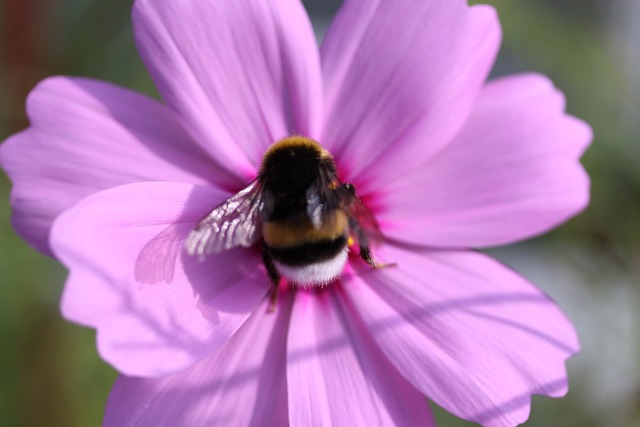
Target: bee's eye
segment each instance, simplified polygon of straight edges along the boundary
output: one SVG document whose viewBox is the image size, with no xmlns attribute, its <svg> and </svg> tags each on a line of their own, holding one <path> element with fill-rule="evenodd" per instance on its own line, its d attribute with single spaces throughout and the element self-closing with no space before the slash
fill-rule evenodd
<svg viewBox="0 0 640 427">
<path fill-rule="evenodd" d="M 355 196 L 355 188 L 353 184 L 349 183 L 345 183 L 344 186 L 344 188 L 350 192 L 351 194 Z"/>
</svg>

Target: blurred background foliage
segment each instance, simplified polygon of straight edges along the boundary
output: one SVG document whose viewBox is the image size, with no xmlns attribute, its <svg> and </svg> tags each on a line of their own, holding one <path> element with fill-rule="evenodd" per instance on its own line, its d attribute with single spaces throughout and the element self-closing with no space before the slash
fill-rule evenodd
<svg viewBox="0 0 640 427">
<path fill-rule="evenodd" d="M 504 32 L 503 47 L 493 75 L 533 70 L 549 75 L 567 97 L 568 111 L 592 124 L 596 140 L 583 159 L 593 183 L 591 205 L 583 214 L 560 229 L 528 243 L 490 252 L 521 271 L 553 296 L 577 325 L 584 351 L 568 364 L 572 389 L 567 398 L 560 400 L 536 398 L 528 426 L 596 426 L 619 427 L 640 426 L 640 334 L 638 330 L 640 259 L 640 159 L 640 1 L 636 0 L 487 0 L 499 10 Z M 9 181 L 0 173 L 0 426 L 38 426 L 67 427 L 100 425 L 103 406 L 116 373 L 96 356 L 93 331 L 65 322 L 59 314 L 58 304 L 66 271 L 55 262 L 35 252 L 16 236 L 10 226 Z M 129 14 L 132 0 L 3 0 L 0 6 L 0 140 L 27 126 L 23 103 L 29 90 L 45 76 L 58 74 L 87 76 L 106 80 L 157 96 L 133 44 Z M 334 0 L 305 1 L 320 37 L 341 2 Z M 472 425 L 455 419 L 435 408 L 441 426 L 467 426 Z"/>
</svg>

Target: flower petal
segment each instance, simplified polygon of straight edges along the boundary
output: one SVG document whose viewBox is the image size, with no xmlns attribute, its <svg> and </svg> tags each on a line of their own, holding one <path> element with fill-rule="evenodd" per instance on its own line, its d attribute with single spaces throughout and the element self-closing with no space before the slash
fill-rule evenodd
<svg viewBox="0 0 640 427">
<path fill-rule="evenodd" d="M 130 184 L 103 191 L 84 199 L 56 219 L 52 232 L 52 247 L 58 257 L 70 270 L 62 301 L 62 312 L 67 319 L 98 329 L 98 348 L 103 358 L 124 374 L 140 376 L 160 376 L 188 367 L 226 342 L 246 320 L 269 290 L 269 281 L 259 268 L 260 256 L 250 249 L 238 249 L 211 256 L 203 260 L 187 255 L 183 248 L 185 237 L 201 217 L 228 196 L 222 192 L 206 187 L 164 182 Z"/>
<path fill-rule="evenodd" d="M 484 5 L 469 7 L 465 0 L 381 0 L 373 1 L 347 0 L 329 30 L 321 49 L 327 118 L 321 141 L 344 168 L 344 178 L 357 184 L 361 193 L 368 193 L 398 174 L 399 169 L 405 171 L 422 162 L 447 144 L 463 124 L 492 65 L 500 43 L 500 28 L 494 8 Z"/>
<path fill-rule="evenodd" d="M 339 298 L 331 287 L 319 292 L 298 291 L 292 314 L 288 341 L 287 370 L 289 401 L 289 418 L 292 426 L 328 425 L 347 424 L 351 426 L 403 426 L 416 425 L 435 426 L 426 399 L 402 377 L 376 347 L 361 324 L 349 318 L 351 314 L 338 304 Z"/>
<path fill-rule="evenodd" d="M 52 221 L 60 213 L 91 193 L 121 184 L 144 180 L 171 180 L 195 183 L 203 183 L 216 177 L 202 158 L 202 151 L 191 141 L 166 108 L 154 100 L 108 83 L 78 78 L 55 77 L 44 80 L 31 93 L 27 101 L 27 112 L 32 124 L 28 129 L 9 138 L 0 148 L 0 163 L 13 181 L 12 203 L 14 211 L 13 222 L 17 232 L 38 249 L 50 255 L 48 239 Z"/>
<path fill-rule="evenodd" d="M 467 123 L 455 140 L 420 169 L 405 170 L 384 189 L 374 209 L 387 234 L 392 237 L 416 244 L 444 247 L 478 247 L 509 243 L 545 232 L 584 209 L 589 199 L 589 180 L 578 159 L 593 137 L 588 125 L 564 113 L 564 98 L 548 79 L 539 75 L 527 74 L 496 80 L 484 89 Z"/>
<path fill-rule="evenodd" d="M 378 345 L 395 366 L 411 383 L 439 405 L 456 415 L 487 427 L 516 426 L 528 418 L 532 393 L 556 397 L 564 395 L 568 389 L 564 361 L 578 352 L 579 346 L 574 329 L 550 299 L 513 272 L 482 254 L 471 252 L 448 252 L 420 250 L 387 245 L 379 248 L 378 255 L 382 261 L 397 261 L 397 266 L 374 271 L 363 263 L 355 263 L 356 275 L 344 276 L 343 288 L 351 304 L 367 325 Z"/>
<path fill-rule="evenodd" d="M 216 1 L 186 0 L 178 2 L 163 0 L 136 0 L 133 13 L 135 35 L 139 50 L 165 101 L 174 110 L 195 139 L 232 173 L 244 173 L 245 178 L 252 178 L 268 145 L 292 133 L 298 133 L 313 137 L 318 133 L 321 117 L 321 83 L 318 51 L 309 19 L 299 0 L 250 0 Z"/>
<path fill-rule="evenodd" d="M 284 426 L 288 424 L 287 411 L 286 373 L 285 369 L 286 335 L 291 307 L 291 298 L 286 301 L 281 300 L 277 312 L 267 314 L 267 305 L 265 301 L 221 350 L 207 357 L 188 369 L 159 379 L 146 379 L 121 376 L 116 382 L 108 399 L 103 427 L 141 427 L 178 426 L 182 427 L 221 426 Z"/>
</svg>

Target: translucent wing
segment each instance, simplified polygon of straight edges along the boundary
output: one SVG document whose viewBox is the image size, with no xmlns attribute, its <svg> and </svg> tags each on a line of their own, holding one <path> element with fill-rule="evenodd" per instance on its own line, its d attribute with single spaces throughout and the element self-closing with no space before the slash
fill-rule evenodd
<svg viewBox="0 0 640 427">
<path fill-rule="evenodd" d="M 325 219 L 325 213 L 327 209 L 326 201 L 324 202 L 317 184 L 311 186 L 306 193 L 306 213 L 312 225 L 315 229 L 320 229 Z"/>
<path fill-rule="evenodd" d="M 245 247 L 251 246 L 261 238 L 261 220 L 265 207 L 266 198 L 263 192 L 263 185 L 258 178 L 248 186 L 222 203 L 199 222 L 195 229 L 189 233 L 185 245 L 187 252 L 192 255 L 196 254 L 200 256 L 218 252 L 240 246 Z"/>
<path fill-rule="evenodd" d="M 333 174 L 328 170 L 323 170 L 320 176 L 319 185 L 316 190 L 318 202 L 313 206 L 313 210 L 308 209 L 316 214 L 310 217 L 312 222 L 319 221 L 323 216 L 318 214 L 317 211 L 324 212 L 338 208 L 346 211 L 349 217 L 352 234 L 355 239 L 360 243 L 367 245 L 371 243 L 378 244 L 383 240 L 383 237 L 378 224 L 373 214 L 359 198 L 355 189 L 352 184 L 344 184 Z"/>
<path fill-rule="evenodd" d="M 314 228 L 319 229 L 328 221 L 332 220 L 334 216 L 329 214 L 334 210 L 342 208 L 344 204 L 341 193 L 338 191 L 338 187 L 342 185 L 334 174 L 327 168 L 321 167 L 319 170 L 319 178 L 306 190 L 306 215 Z"/>
<path fill-rule="evenodd" d="M 349 214 L 351 221 L 351 227 L 355 238 L 359 244 L 378 246 L 382 242 L 383 237 L 378 224 L 373 214 L 361 200 L 357 195 L 355 195 L 346 209 Z"/>
</svg>

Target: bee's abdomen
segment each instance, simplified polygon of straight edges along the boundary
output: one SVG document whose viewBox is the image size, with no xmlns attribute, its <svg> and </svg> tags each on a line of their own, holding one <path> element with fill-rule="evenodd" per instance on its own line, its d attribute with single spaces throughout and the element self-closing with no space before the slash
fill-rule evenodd
<svg viewBox="0 0 640 427">
<path fill-rule="evenodd" d="M 292 266 L 302 266 L 324 262 L 336 258 L 345 248 L 347 244 L 347 235 L 342 235 L 336 238 L 328 240 L 322 240 L 304 243 L 293 246 L 274 248 L 265 243 L 270 254 L 275 261 L 282 264 Z"/>
<path fill-rule="evenodd" d="M 306 216 L 297 221 L 288 220 L 282 221 L 271 221 L 263 224 L 263 236 L 265 245 L 274 260 L 282 264 L 293 266 L 299 266 L 323 262 L 334 258 L 347 246 L 348 222 L 346 214 L 341 210 L 334 210 L 324 217 L 325 221 L 319 228 L 314 228 Z"/>
</svg>

